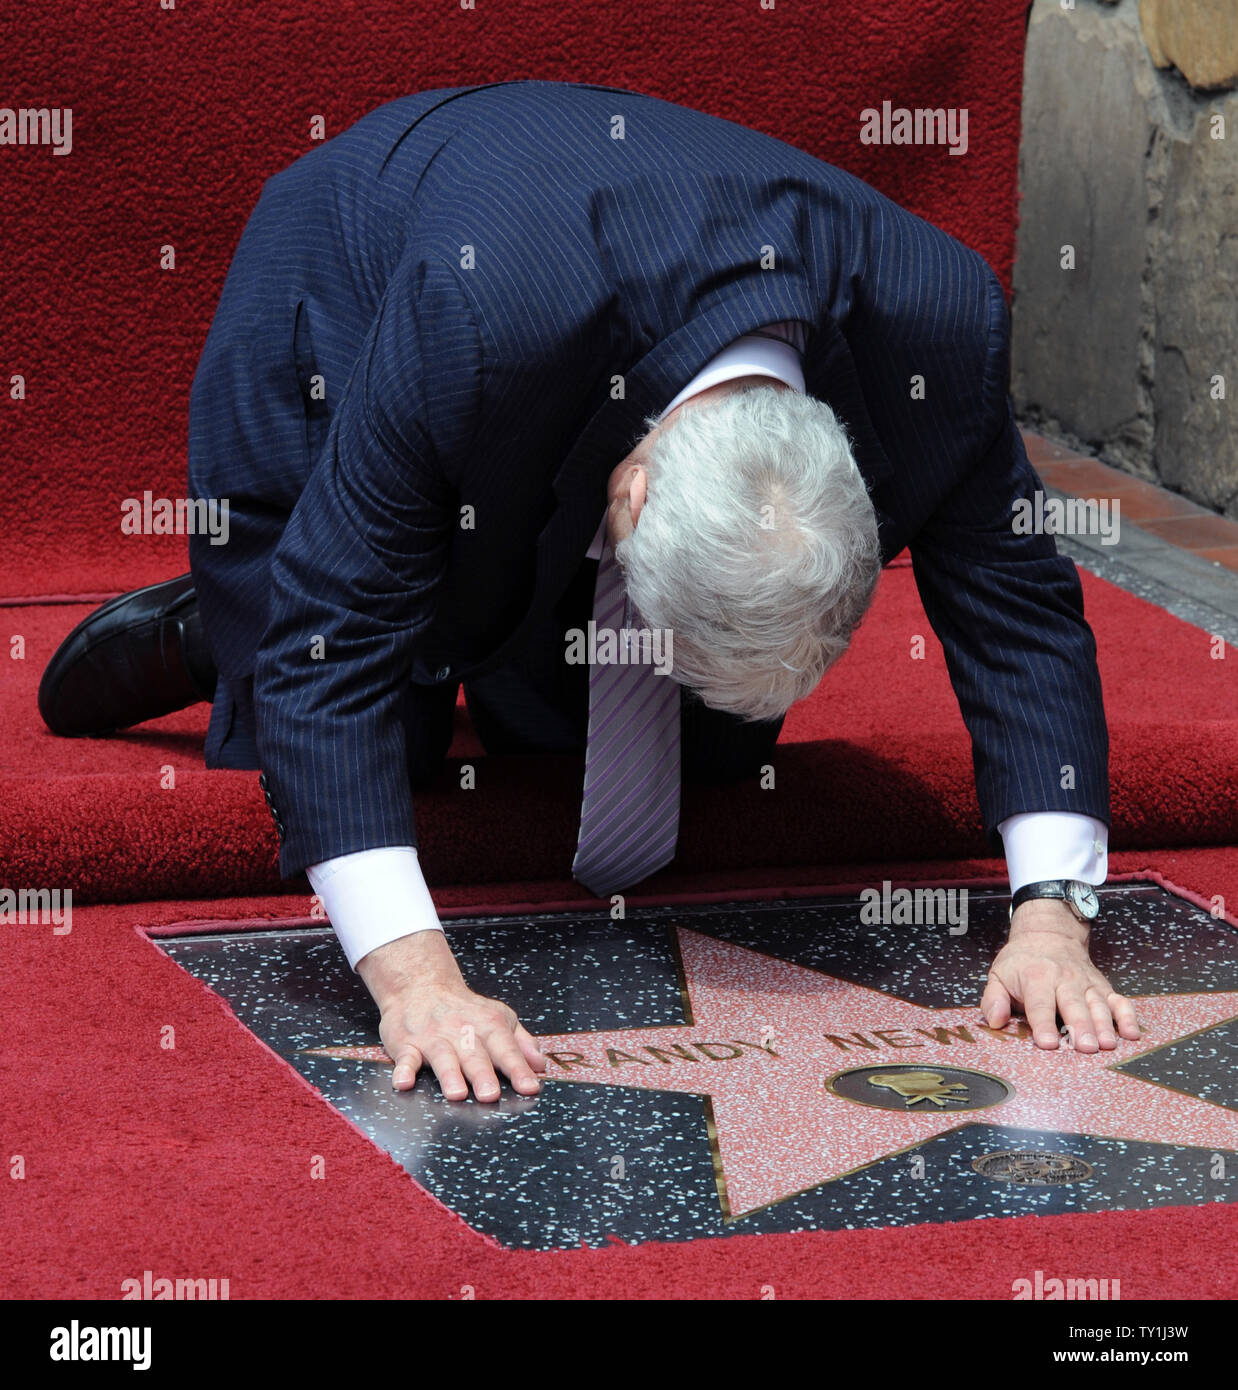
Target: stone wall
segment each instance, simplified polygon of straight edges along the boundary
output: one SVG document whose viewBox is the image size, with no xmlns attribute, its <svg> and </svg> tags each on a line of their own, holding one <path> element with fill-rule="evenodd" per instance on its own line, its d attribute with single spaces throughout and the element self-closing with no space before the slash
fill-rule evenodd
<svg viewBox="0 0 1238 1390">
<path fill-rule="evenodd" d="M 1024 85 L 1020 223 L 1015 271 L 1013 395 L 1022 420 L 1097 453 L 1109 463 L 1179 491 L 1230 516 L 1238 517 L 1238 444 L 1230 403 L 1238 388 L 1238 96 L 1238 0 L 1035 0 L 1030 15 Z"/>
</svg>

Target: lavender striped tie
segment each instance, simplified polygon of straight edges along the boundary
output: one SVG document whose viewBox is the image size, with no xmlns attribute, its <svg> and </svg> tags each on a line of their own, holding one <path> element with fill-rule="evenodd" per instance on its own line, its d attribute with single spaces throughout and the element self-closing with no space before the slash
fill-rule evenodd
<svg viewBox="0 0 1238 1390">
<path fill-rule="evenodd" d="M 607 896 L 647 877 L 673 859 L 677 842 L 680 799 L 680 685 L 668 674 L 658 674 L 651 660 L 652 646 L 642 649 L 633 641 L 628 662 L 593 663 L 590 675 L 590 702 L 581 823 L 572 875 L 598 896 Z M 599 563 L 593 610 L 598 640 L 606 630 L 642 628 L 626 596 L 623 574 L 607 536 Z M 616 654 L 623 651 L 622 633 L 617 633 Z"/>
</svg>

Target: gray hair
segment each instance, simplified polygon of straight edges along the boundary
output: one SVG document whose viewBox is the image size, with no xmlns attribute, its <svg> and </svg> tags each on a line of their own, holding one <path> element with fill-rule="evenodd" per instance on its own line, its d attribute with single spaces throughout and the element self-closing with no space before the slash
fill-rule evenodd
<svg viewBox="0 0 1238 1390">
<path fill-rule="evenodd" d="M 674 678 L 696 691 L 707 705 L 755 720 L 774 719 L 812 692 L 825 672 L 844 652 L 871 599 L 880 570 L 877 520 L 844 428 L 827 404 L 791 389 L 746 385 L 694 407 L 691 401 L 651 439 L 647 463 L 647 497 L 633 533 L 616 548 L 631 600 L 646 625 L 674 632 Z"/>
</svg>

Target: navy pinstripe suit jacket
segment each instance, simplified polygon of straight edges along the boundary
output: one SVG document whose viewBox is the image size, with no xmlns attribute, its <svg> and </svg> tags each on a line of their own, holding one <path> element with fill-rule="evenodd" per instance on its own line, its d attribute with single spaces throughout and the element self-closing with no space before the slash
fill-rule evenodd
<svg viewBox="0 0 1238 1390">
<path fill-rule="evenodd" d="M 1073 562 L 1057 555 L 1052 536 L 1014 535 L 1011 504 L 1040 487 L 1015 429 L 1008 394 L 1008 314 L 999 281 L 980 256 L 847 174 L 766 135 L 644 95 L 584 85 L 524 81 L 425 92 L 385 105 L 268 181 L 237 249 L 194 382 L 190 416 L 190 493 L 230 499 L 230 544 L 190 546 L 202 613 L 220 675 L 207 759 L 223 765 L 238 701 L 252 697 L 259 756 L 280 830 L 283 874 L 346 851 L 416 841 L 406 766 L 408 723 L 454 699 L 458 683 L 508 659 L 576 573 L 605 505 L 605 479 L 643 427 L 719 349 L 752 327 L 787 318 L 806 323 L 805 385 L 845 421 L 878 514 L 884 561 L 909 545 L 917 582 L 972 737 L 978 794 L 987 832 L 1015 811 L 1072 810 L 1108 820 L 1107 739 L 1094 647 Z"/>
</svg>

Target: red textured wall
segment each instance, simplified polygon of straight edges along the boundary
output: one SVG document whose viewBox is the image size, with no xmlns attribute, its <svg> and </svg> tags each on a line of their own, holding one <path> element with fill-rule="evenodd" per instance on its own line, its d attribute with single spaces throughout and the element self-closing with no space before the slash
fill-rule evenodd
<svg viewBox="0 0 1238 1390">
<path fill-rule="evenodd" d="M 321 112 L 332 135 L 381 102 L 419 89 L 517 77 L 599 82 L 642 90 L 760 128 L 846 167 L 981 251 L 1009 285 L 1015 223 L 1017 146 L 1026 0 L 991 0 L 982 10 L 950 0 L 780 0 L 764 11 L 757 0 L 479 0 L 467 11 L 454 0 L 253 0 L 99 3 L 29 0 L 0 12 L 0 106 L 72 107 L 73 151 L 58 158 L 46 147 L 0 147 L 0 539 L 0 597 L 122 589 L 187 569 L 184 538 L 124 537 L 119 530 L 121 500 L 150 487 L 157 496 L 183 496 L 188 387 L 233 247 L 263 180 L 308 148 L 310 117 Z M 859 112 L 888 99 L 896 105 L 969 108 L 969 150 L 962 158 L 937 148 L 861 145 Z M 8 399 L 13 373 L 26 377 L 28 399 Z M 163 243 L 176 247 L 175 272 L 158 268 Z"/>
</svg>

